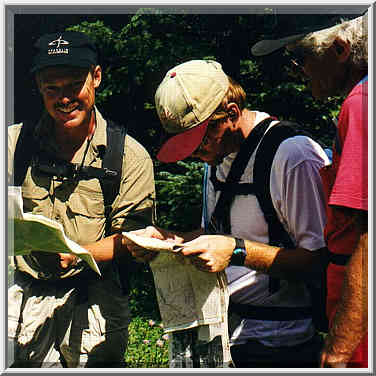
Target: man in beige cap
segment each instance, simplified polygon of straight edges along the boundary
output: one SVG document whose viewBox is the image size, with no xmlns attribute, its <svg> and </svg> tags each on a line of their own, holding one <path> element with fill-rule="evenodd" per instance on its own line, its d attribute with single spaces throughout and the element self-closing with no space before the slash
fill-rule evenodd
<svg viewBox="0 0 376 376">
<path fill-rule="evenodd" d="M 166 75 L 156 92 L 155 99 L 157 112 L 164 128 L 173 135 L 162 147 L 157 156 L 162 162 L 175 162 L 191 156 L 206 162 L 202 228 L 190 233 L 178 233 L 153 227 L 140 231 L 143 235 L 185 244 L 182 253 L 200 269 L 209 272 L 226 271 L 230 295 L 230 320 L 234 325 L 231 331 L 231 354 L 236 367 L 317 367 L 322 342 L 312 322 L 312 304 L 306 283 L 315 281 L 315 273 L 319 270 L 325 249 L 323 230 L 325 222 L 324 198 L 319 171 L 328 161 L 325 153 L 319 145 L 308 137 L 294 134 L 278 145 L 265 188 L 271 197 L 269 203 L 274 209 L 283 228 L 276 234 L 267 223 L 257 197 L 249 190 L 255 173 L 255 153 L 251 153 L 273 129 L 278 129 L 278 120 L 263 112 L 246 109 L 246 95 L 242 87 L 225 74 L 220 64 L 213 61 L 193 60 L 174 67 Z M 197 328 L 172 333 L 170 367 L 202 366 L 221 367 L 217 345 L 203 347 L 195 342 Z M 146 251 L 134 248 L 132 254 L 142 258 Z M 267 149 L 260 159 L 265 161 L 272 152 Z"/>
<path fill-rule="evenodd" d="M 275 40 L 261 40 L 252 47 L 252 54 L 260 56 L 267 55 L 285 46 L 298 73 L 309 83 L 313 97 L 323 100 L 334 95 L 342 95 L 346 97 L 342 105 L 337 124 L 337 133 L 333 147 L 333 164 L 321 171 L 326 194 L 328 219 L 325 230 L 326 241 L 329 249 L 330 262 L 327 271 L 328 289 L 327 310 L 330 321 L 330 328 L 321 357 L 321 366 L 328 368 L 340 367 L 363 368 L 368 367 L 368 219 L 368 26 L 367 14 L 343 15 L 340 20 L 336 16 L 330 24 L 314 25 L 303 34 L 296 30 L 297 35 Z M 309 22 L 309 17 L 300 16 L 304 24 Z"/>
</svg>

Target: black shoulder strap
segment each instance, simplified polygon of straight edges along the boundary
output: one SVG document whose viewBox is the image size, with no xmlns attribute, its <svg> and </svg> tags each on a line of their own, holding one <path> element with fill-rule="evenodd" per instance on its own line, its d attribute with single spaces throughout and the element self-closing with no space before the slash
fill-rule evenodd
<svg viewBox="0 0 376 376">
<path fill-rule="evenodd" d="M 115 179 L 99 179 L 104 198 L 105 215 L 107 219 L 112 209 L 112 204 L 116 196 L 119 191 L 122 173 L 122 168 L 125 140 L 127 130 L 125 126 L 121 126 L 108 119 L 106 128 L 107 136 L 107 147 L 102 162 L 102 167 L 118 172 Z M 23 123 L 16 145 L 14 156 L 14 185 L 21 186 L 25 178 L 27 170 L 30 165 L 33 156 L 36 152 L 35 145 L 33 141 L 33 134 L 36 126 L 36 122 L 26 120 Z M 108 235 L 110 230 L 109 219 L 106 222 L 106 234 Z"/>
<path fill-rule="evenodd" d="M 283 141 L 298 134 L 296 130 L 296 125 L 290 122 L 282 121 L 271 128 L 266 134 L 261 142 L 256 154 L 253 172 L 253 178 L 254 190 L 268 226 L 269 236 L 269 244 L 290 247 L 294 246 L 288 234 L 279 220 L 273 204 L 270 189 L 270 182 L 271 168 L 277 149 Z"/>
<path fill-rule="evenodd" d="M 17 140 L 14 156 L 14 164 L 13 168 L 14 186 L 21 186 L 25 178 L 27 171 L 29 165 L 34 154 L 36 145 L 33 141 L 33 136 L 36 125 L 37 122 L 29 121 L 28 120 L 23 122 L 18 139 Z"/>
<path fill-rule="evenodd" d="M 275 119 L 272 118 L 268 118 L 256 125 L 243 144 L 235 159 L 227 176 L 225 185 L 223 185 L 220 196 L 212 215 L 209 224 L 208 232 L 215 233 L 221 232 L 231 234 L 230 215 L 230 207 L 235 195 L 237 194 L 236 190 L 232 189 L 239 181 L 244 172 L 245 168 L 247 165 L 250 157 L 253 153 L 271 122 Z M 216 169 L 213 169 L 212 175 L 216 175 Z"/>
<path fill-rule="evenodd" d="M 286 121 L 282 121 L 270 129 L 264 137 L 256 153 L 253 175 L 254 190 L 268 226 L 269 238 L 269 244 L 291 248 L 295 246 L 287 232 L 278 218 L 277 214 L 273 205 L 270 190 L 270 183 L 271 167 L 277 150 L 280 144 L 286 139 L 299 134 L 307 134 L 297 129 L 297 125 Z M 312 316 L 315 328 L 326 333 L 328 329 L 328 322 L 326 314 L 326 269 L 324 265 L 322 269 L 317 273 L 318 285 L 310 281 L 305 282 L 311 296 L 312 304 Z M 271 278 L 269 287 L 271 291 L 277 291 L 279 288 L 279 279 Z"/>
<path fill-rule="evenodd" d="M 117 175 L 115 179 L 100 179 L 100 182 L 104 198 L 105 213 L 106 219 L 106 236 L 110 234 L 111 228 L 109 217 L 110 213 L 112 210 L 112 205 L 115 198 L 119 191 L 121 182 L 122 172 L 123 156 L 125 148 L 125 139 L 127 132 L 127 128 L 108 119 L 106 128 L 107 136 L 107 147 L 102 162 L 102 168 L 107 168 L 117 172 Z"/>
</svg>

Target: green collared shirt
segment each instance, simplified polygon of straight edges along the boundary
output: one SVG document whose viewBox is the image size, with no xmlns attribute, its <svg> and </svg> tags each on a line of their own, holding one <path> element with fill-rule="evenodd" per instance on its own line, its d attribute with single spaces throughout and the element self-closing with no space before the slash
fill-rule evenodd
<svg viewBox="0 0 376 376">
<path fill-rule="evenodd" d="M 95 178 L 87 180 L 58 180 L 54 177 L 44 175 L 35 168 L 29 166 L 22 188 L 24 211 L 42 215 L 61 223 L 67 236 L 78 244 L 83 245 L 97 241 L 104 237 L 106 221 L 104 210 L 104 200 L 99 180 Z M 127 134 L 125 142 L 120 190 L 113 203 L 113 209 L 110 216 L 111 226 L 114 231 L 129 231 L 144 227 L 153 222 L 155 210 L 155 192 L 153 164 L 148 152 L 134 139 Z M 96 167 L 102 167 L 100 148 L 107 148 L 106 122 L 96 108 L 97 123 L 96 130 L 90 143 L 85 158 L 84 165 Z M 55 142 L 53 123 L 47 114 L 42 116 L 35 129 L 35 138 L 40 145 L 40 149 L 59 157 L 59 150 Z M 16 143 L 22 124 L 16 124 L 8 128 L 8 183 L 12 185 L 11 178 L 13 174 L 13 160 Z M 84 156 L 87 140 L 74 156 L 73 163 L 81 163 Z"/>
</svg>

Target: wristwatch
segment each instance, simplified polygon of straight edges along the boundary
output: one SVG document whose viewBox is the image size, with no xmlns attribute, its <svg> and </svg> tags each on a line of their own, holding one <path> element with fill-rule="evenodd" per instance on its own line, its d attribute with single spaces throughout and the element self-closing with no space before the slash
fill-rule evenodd
<svg viewBox="0 0 376 376">
<path fill-rule="evenodd" d="M 244 240 L 239 238 L 235 238 L 235 247 L 232 255 L 230 261 L 229 265 L 244 266 L 244 264 L 247 254 Z"/>
</svg>

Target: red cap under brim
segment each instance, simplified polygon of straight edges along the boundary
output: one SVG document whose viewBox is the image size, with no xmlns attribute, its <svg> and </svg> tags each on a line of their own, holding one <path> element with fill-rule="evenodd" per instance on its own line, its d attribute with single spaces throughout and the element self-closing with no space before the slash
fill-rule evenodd
<svg viewBox="0 0 376 376">
<path fill-rule="evenodd" d="M 176 135 L 167 140 L 161 148 L 157 155 L 157 159 L 161 161 L 166 163 L 175 162 L 186 158 L 193 154 L 194 151 L 198 148 L 201 143 L 206 131 L 209 122 L 207 119 L 206 121 L 197 126 L 186 131 Z"/>
</svg>

